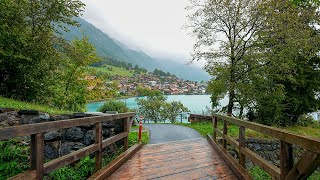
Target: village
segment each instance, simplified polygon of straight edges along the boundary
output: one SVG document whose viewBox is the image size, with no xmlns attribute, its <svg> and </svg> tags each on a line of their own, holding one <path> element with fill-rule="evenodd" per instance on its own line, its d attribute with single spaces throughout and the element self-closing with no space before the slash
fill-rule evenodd
<svg viewBox="0 0 320 180">
<path fill-rule="evenodd" d="M 112 77 L 112 81 L 118 81 L 118 86 L 120 93 L 127 94 L 135 94 L 138 87 L 148 88 L 154 90 L 159 90 L 167 95 L 187 94 L 194 95 L 199 95 L 206 94 L 207 83 L 203 81 L 199 82 L 195 82 L 178 78 L 175 76 L 161 76 L 150 73 L 143 74 L 135 74 L 131 77 L 124 77 L 116 75 Z"/>
</svg>

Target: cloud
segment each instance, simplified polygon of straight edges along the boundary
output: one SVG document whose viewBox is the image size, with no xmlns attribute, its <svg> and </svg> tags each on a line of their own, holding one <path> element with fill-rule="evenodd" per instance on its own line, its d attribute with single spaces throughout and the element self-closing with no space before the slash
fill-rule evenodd
<svg viewBox="0 0 320 180">
<path fill-rule="evenodd" d="M 182 57 L 183 61 L 189 58 L 195 40 L 188 35 L 188 31 L 182 28 L 186 23 L 188 19 L 186 18 L 187 12 L 184 8 L 188 5 L 188 0 L 82 0 L 87 5 L 84 14 L 83 18 L 111 36 L 113 38 L 136 50 L 140 49 L 153 56 L 159 57 L 164 56 L 168 57 L 169 56 Z"/>
</svg>

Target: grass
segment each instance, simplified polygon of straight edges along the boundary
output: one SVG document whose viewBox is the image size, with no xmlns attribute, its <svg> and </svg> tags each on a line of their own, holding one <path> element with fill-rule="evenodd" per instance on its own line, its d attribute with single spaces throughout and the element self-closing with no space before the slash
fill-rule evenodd
<svg viewBox="0 0 320 180">
<path fill-rule="evenodd" d="M 63 110 L 43 105 L 36 104 L 34 103 L 30 103 L 18 101 L 11 99 L 5 98 L 0 96 L 0 107 L 3 108 L 12 108 L 18 110 L 36 110 L 47 113 L 52 115 L 63 114 L 69 114 L 73 112 L 71 111 Z"/>
<path fill-rule="evenodd" d="M 134 71 L 132 70 L 128 70 L 124 68 L 120 67 L 117 67 L 109 65 L 105 65 L 105 67 L 91 67 L 89 68 L 95 69 L 104 73 L 107 73 L 111 75 L 112 76 L 116 75 L 132 77 L 134 73 Z M 110 68 L 112 69 L 110 72 Z"/>
<path fill-rule="evenodd" d="M 129 147 L 133 146 L 134 144 L 138 143 L 138 133 L 137 131 L 139 126 L 133 126 L 132 129 L 133 131 L 130 132 L 128 136 Z M 148 131 L 144 129 L 143 130 L 141 140 L 142 140 L 142 144 L 148 144 L 149 140 L 149 131 Z"/>
<path fill-rule="evenodd" d="M 295 126 L 287 127 L 283 128 L 283 129 L 296 134 L 314 137 L 320 138 L 320 126 L 318 125 L 315 125 L 307 127 L 301 126 Z M 196 130 L 203 136 L 204 136 L 209 133 L 210 134 L 212 134 L 213 130 L 212 129 L 212 123 L 210 122 L 205 122 L 201 123 L 193 123 L 189 124 L 179 123 L 179 125 L 189 127 Z M 271 137 L 255 131 L 250 129 L 246 129 L 246 137 L 249 137 L 263 139 L 272 139 Z M 239 135 L 239 127 L 235 125 L 230 124 L 229 126 L 228 124 L 228 135 L 232 137 L 237 138 Z M 222 130 L 223 126 L 222 122 L 218 122 L 218 129 Z"/>
</svg>

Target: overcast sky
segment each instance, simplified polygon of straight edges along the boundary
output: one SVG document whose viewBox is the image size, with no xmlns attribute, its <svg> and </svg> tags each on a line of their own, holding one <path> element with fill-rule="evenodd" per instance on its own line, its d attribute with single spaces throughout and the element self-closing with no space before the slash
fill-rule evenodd
<svg viewBox="0 0 320 180">
<path fill-rule="evenodd" d="M 185 8 L 188 4 L 188 0 L 82 0 L 86 5 L 86 7 L 83 18 L 111 36 L 112 38 L 117 40 L 136 50 L 140 49 L 152 56 L 169 56 L 180 59 L 180 61 L 186 61 L 192 51 L 194 39 L 188 35 L 188 31 L 183 28 L 187 21 Z"/>
</svg>

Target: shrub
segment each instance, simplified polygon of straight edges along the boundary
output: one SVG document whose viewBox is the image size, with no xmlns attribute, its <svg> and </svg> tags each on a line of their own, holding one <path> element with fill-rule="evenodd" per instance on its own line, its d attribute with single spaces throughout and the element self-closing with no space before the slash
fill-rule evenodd
<svg viewBox="0 0 320 180">
<path fill-rule="evenodd" d="M 112 111 L 116 111 L 120 113 L 128 112 L 129 110 L 125 103 L 120 101 L 112 100 L 108 101 L 106 101 L 103 106 L 102 106 L 97 110 L 100 112 Z"/>
<path fill-rule="evenodd" d="M 0 180 L 9 178 L 25 171 L 29 169 L 29 161 L 28 156 L 29 146 L 21 144 L 19 140 L 15 139 L 11 139 L 9 140 L 0 141 L 0 147 L 1 151 L 0 156 Z"/>
</svg>

